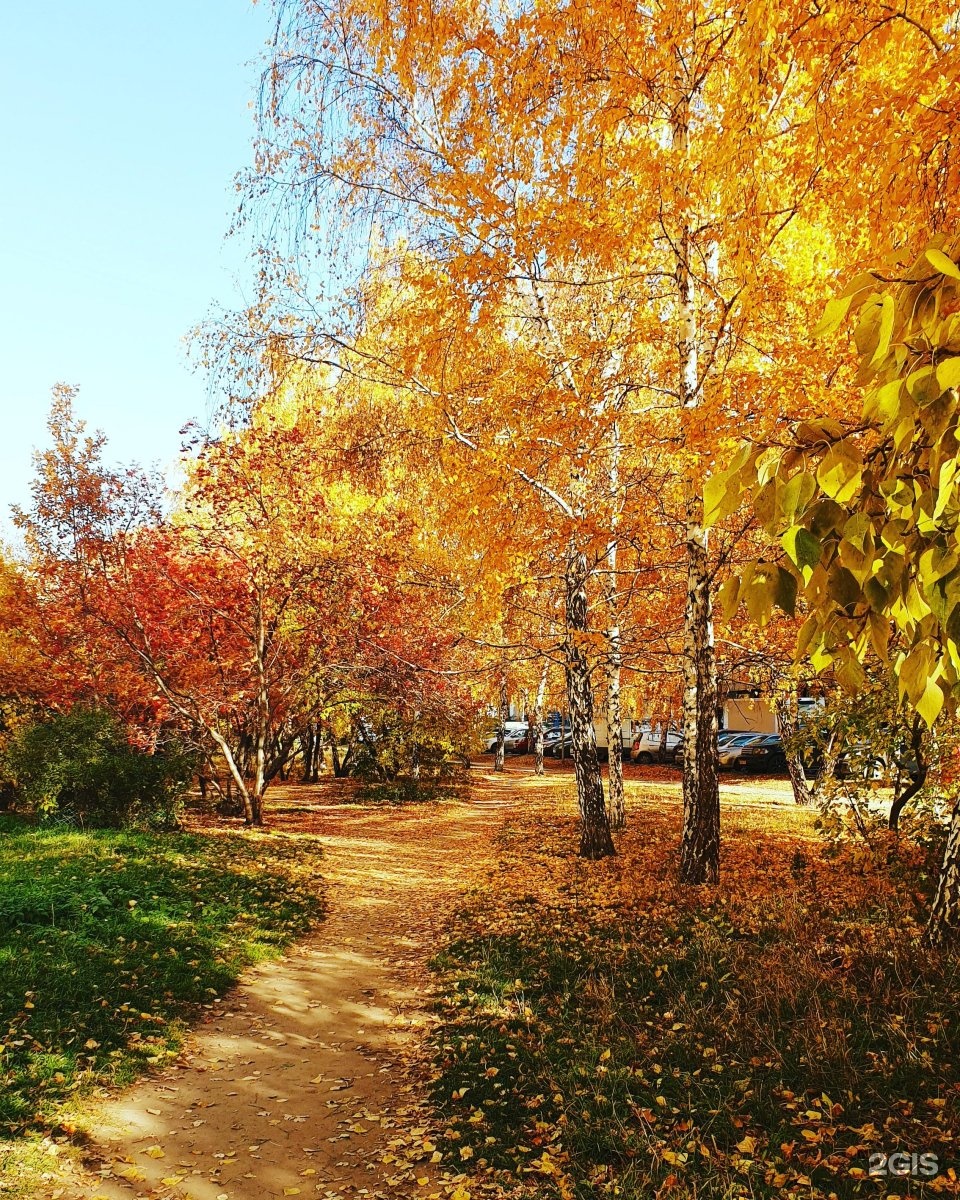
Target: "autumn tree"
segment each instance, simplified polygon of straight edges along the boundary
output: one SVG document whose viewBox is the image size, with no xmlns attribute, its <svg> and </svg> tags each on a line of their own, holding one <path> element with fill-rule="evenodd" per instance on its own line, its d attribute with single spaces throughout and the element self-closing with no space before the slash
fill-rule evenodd
<svg viewBox="0 0 960 1200">
<path fill-rule="evenodd" d="M 324 414 L 311 409 L 262 409 L 243 427 L 205 440 L 188 462 L 188 481 L 165 516 L 170 500 L 138 471 L 111 472 L 102 464 L 102 437 L 89 437 L 73 414 L 70 394 L 58 394 L 51 417 L 52 448 L 39 456 L 33 508 L 17 518 L 26 534 L 40 611 L 48 616 L 46 643 L 61 654 L 61 706 L 79 698 L 110 706 L 136 728 L 173 720 L 226 762 L 250 824 L 262 822 L 264 790 L 288 759 L 305 727 L 328 707 L 398 676 L 398 665 L 430 664 L 444 649 L 421 600 L 398 587 L 405 524 L 385 504 L 326 473 L 319 447 Z"/>
<path fill-rule="evenodd" d="M 731 607 L 744 600 L 763 618 L 775 603 L 792 610 L 799 593 L 807 612 L 797 648 L 819 671 L 830 667 L 847 690 L 858 690 L 865 677 L 864 661 L 872 655 L 891 666 L 901 697 L 932 728 L 943 713 L 954 714 L 960 697 L 960 479 L 957 472 L 960 371 L 960 247 L 940 235 L 917 257 L 893 257 L 882 269 L 857 275 L 828 307 L 819 331 L 827 334 L 851 314 L 857 318 L 854 334 L 859 363 L 856 381 L 865 389 L 861 410 L 844 419 L 801 422 L 774 445 L 745 444 L 736 460 L 712 487 L 717 515 L 747 492 L 781 554 L 752 565 L 735 582 L 728 597 Z M 960 808 L 954 810 L 943 868 L 926 935 L 935 944 L 956 937 L 960 925 Z"/>
<path fill-rule="evenodd" d="M 453 2 L 387 14 L 363 0 L 283 0 L 262 98 L 263 121 L 255 189 L 269 198 L 282 191 L 301 231 L 371 231 L 377 271 L 389 263 L 397 304 L 371 337 L 366 286 L 306 319 L 297 353 L 326 354 L 356 370 L 383 366 L 392 385 L 418 397 L 425 424 L 528 483 L 542 501 L 544 517 L 567 528 L 567 667 L 582 810 L 596 814 L 602 793 L 589 730 L 585 648 L 593 636 L 585 602 L 604 545 L 610 572 L 627 522 L 621 503 L 632 457 L 657 454 L 684 546 L 685 809 L 681 875 L 691 883 L 718 877 L 719 815 L 715 752 L 716 668 L 712 623 L 714 569 L 699 497 L 711 462 L 747 414 L 767 424 L 795 402 L 789 379 L 820 394 L 816 368 L 793 353 L 791 336 L 805 320 L 811 285 L 837 244 L 863 250 L 863 212 L 874 212 L 894 178 L 906 205 L 906 174 L 917 161 L 905 112 L 916 114 L 915 73 L 931 79 L 944 52 L 937 34 L 950 18 L 945 6 L 929 4 L 908 19 L 857 3 L 811 14 L 807 5 L 643 11 L 554 7 L 507 13 Z M 863 147 L 863 112 L 896 143 L 881 181 L 851 170 Z M 268 279 L 264 303 L 276 302 L 286 331 L 298 321 Z M 342 262 L 357 265 L 356 242 L 345 239 L 331 251 Z M 599 823 L 591 854 L 610 850 Z"/>
</svg>

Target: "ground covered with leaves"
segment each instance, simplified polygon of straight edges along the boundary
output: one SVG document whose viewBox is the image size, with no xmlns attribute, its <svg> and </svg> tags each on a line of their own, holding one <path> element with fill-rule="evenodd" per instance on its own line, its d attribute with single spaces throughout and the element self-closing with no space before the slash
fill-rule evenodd
<svg viewBox="0 0 960 1200">
<path fill-rule="evenodd" d="M 246 965 L 275 954 L 322 915 L 316 838 L 260 834 L 152 834 L 61 829 L 39 830 L 8 819 L 0 830 L 0 1132 L 0 1156 L 12 1153 L 15 1140 L 47 1131 L 70 1130 L 69 1105 L 93 1084 L 121 1084 L 176 1053 L 186 1017 L 230 987 Z"/>
<path fill-rule="evenodd" d="M 725 808 L 724 882 L 717 889 L 682 889 L 674 882 L 680 808 L 654 786 L 632 785 L 633 801 L 618 857 L 595 864 L 575 859 L 576 823 L 554 787 L 507 817 L 496 875 L 471 908 L 460 913 L 437 963 L 442 994 L 433 1097 L 446 1128 L 444 1149 L 474 1171 L 476 1189 L 517 1190 L 541 1197 L 639 1197 L 834 1196 L 957 1194 L 960 1169 L 960 963 L 931 956 L 918 945 L 928 881 L 920 871 L 890 870 L 888 855 L 829 855 L 808 812 L 744 799 Z M 884 1176 L 870 1176 L 871 1155 L 883 1155 Z"/>
</svg>

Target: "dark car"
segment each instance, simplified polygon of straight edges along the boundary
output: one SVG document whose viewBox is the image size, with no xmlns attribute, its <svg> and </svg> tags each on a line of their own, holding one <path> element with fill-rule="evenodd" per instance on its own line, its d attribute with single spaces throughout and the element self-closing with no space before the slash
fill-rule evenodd
<svg viewBox="0 0 960 1200">
<path fill-rule="evenodd" d="M 725 765 L 724 756 L 725 751 L 734 744 L 740 745 L 761 735 L 755 733 L 736 730 L 720 730 L 717 738 L 718 758 L 718 764 L 721 768 Z M 682 739 L 673 750 L 672 757 L 675 764 L 682 766 L 684 759 L 684 743 Z"/>
<path fill-rule="evenodd" d="M 729 768 L 737 768 L 741 750 L 748 745 L 772 735 L 763 734 L 756 731 L 729 731 L 729 735 L 725 737 L 718 747 L 718 761 L 720 769 Z"/>
<path fill-rule="evenodd" d="M 571 736 L 569 731 L 565 731 L 562 735 L 557 731 L 548 741 L 545 737 L 545 754 L 558 758 L 571 756 Z"/>
<path fill-rule="evenodd" d="M 782 771 L 786 769 L 786 752 L 779 734 L 770 734 L 761 736 L 740 747 L 732 765 L 740 769 L 769 772 Z"/>
</svg>

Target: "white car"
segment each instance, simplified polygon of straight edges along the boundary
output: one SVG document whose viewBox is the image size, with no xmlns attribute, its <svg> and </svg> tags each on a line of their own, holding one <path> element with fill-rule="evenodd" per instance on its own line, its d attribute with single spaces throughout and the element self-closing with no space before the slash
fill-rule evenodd
<svg viewBox="0 0 960 1200">
<path fill-rule="evenodd" d="M 658 760 L 663 743 L 662 730 L 646 728 L 638 733 L 634 739 L 631 750 L 630 757 L 633 762 L 643 764 L 652 764 Z M 671 729 L 667 731 L 664 758 L 672 761 L 674 752 L 682 741 L 682 735 L 677 731 Z"/>
<path fill-rule="evenodd" d="M 528 729 L 528 723 L 525 721 L 519 721 L 511 720 L 504 723 L 505 734 L 508 738 L 511 734 L 520 734 L 524 732 Z M 488 737 L 485 746 L 486 752 L 491 752 L 495 751 L 497 743 L 497 734 L 495 729 Z"/>
</svg>

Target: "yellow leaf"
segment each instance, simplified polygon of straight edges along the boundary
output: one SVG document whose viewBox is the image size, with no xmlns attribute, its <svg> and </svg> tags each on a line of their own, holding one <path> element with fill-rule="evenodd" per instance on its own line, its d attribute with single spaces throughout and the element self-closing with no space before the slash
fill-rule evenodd
<svg viewBox="0 0 960 1200">
<path fill-rule="evenodd" d="M 150 1157 L 154 1159 L 159 1159 L 165 1157 L 165 1152 L 159 1145 L 155 1145 L 146 1149 L 145 1153 Z"/>
<path fill-rule="evenodd" d="M 469 1191 L 462 1186 L 458 1186 L 450 1196 L 450 1200 L 471 1200 L 471 1195 Z"/>
<path fill-rule="evenodd" d="M 747 1136 L 737 1143 L 737 1149 L 741 1151 L 742 1153 L 750 1155 L 755 1152 L 757 1143 L 755 1139 L 751 1136 Z"/>
<path fill-rule="evenodd" d="M 925 256 L 935 269 L 942 274 L 956 279 L 960 279 L 960 270 L 954 262 L 944 253 L 940 250 L 933 248 L 928 248 L 925 252 Z"/>
</svg>

